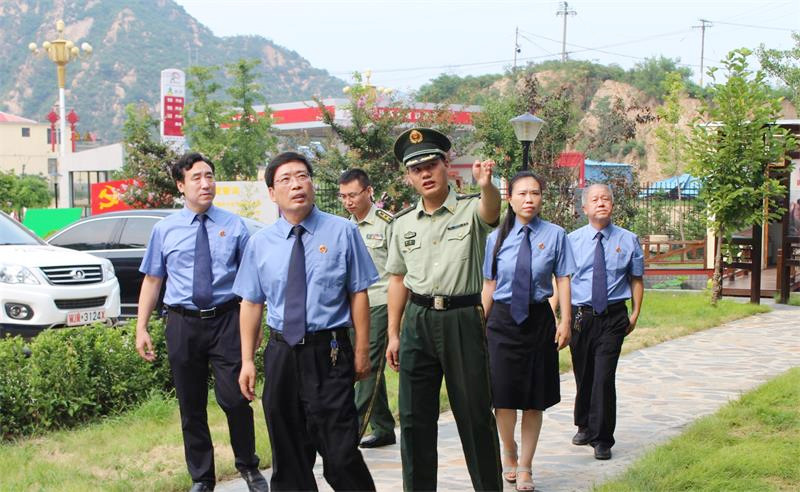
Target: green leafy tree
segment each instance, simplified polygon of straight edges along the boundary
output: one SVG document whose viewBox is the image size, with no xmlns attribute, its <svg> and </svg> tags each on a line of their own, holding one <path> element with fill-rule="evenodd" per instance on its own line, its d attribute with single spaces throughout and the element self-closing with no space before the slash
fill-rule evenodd
<svg viewBox="0 0 800 492">
<path fill-rule="evenodd" d="M 655 130 L 657 155 L 661 164 L 662 172 L 669 176 L 679 176 L 683 174 L 686 163 L 687 133 L 687 128 L 680 123 L 681 111 L 680 100 L 686 96 L 686 88 L 682 73 L 671 72 L 664 82 L 666 94 L 664 98 L 664 104 L 655 109 L 659 122 Z M 688 217 L 683 214 L 677 218 L 679 236 L 682 242 L 686 239 L 685 220 L 698 220 L 698 214 L 692 214 Z M 679 201 L 683 200 L 682 191 L 680 184 L 677 188 L 677 197 Z M 704 226 L 705 221 L 701 220 L 700 226 Z"/>
<path fill-rule="evenodd" d="M 219 67 L 190 67 L 187 85 L 190 99 L 184 110 L 186 125 L 184 129 L 191 148 L 206 155 L 215 163 L 216 175 L 219 180 L 246 180 L 256 178 L 259 166 L 265 165 L 267 152 L 276 149 L 276 138 L 271 132 L 271 120 L 266 99 L 262 93 L 262 87 L 257 81 L 258 75 L 256 68 L 261 60 L 242 59 L 226 65 L 225 75 L 232 81 L 225 92 L 229 99 L 220 100 L 222 84 L 217 80 Z M 254 108 L 258 105 L 263 105 L 265 109 L 260 115 Z"/>
<path fill-rule="evenodd" d="M 678 74 L 679 79 L 685 83 L 690 80 L 692 73 L 689 68 L 678 66 L 680 59 L 673 59 L 660 56 L 658 57 L 646 58 L 644 61 L 636 63 L 633 68 L 628 71 L 625 78 L 626 81 L 643 92 L 648 96 L 657 100 L 662 101 L 668 92 L 668 87 L 665 83 L 671 74 Z"/>
<path fill-rule="evenodd" d="M 763 69 L 770 75 L 779 78 L 790 89 L 792 96 L 792 100 L 796 106 L 800 106 L 800 33 L 793 31 L 792 36 L 795 43 L 793 47 L 787 50 L 768 49 L 762 44 L 757 50 L 759 61 Z"/>
<path fill-rule="evenodd" d="M 191 66 L 188 71 L 188 76 L 186 84 L 190 96 L 187 103 L 184 107 L 184 132 L 189 142 L 191 148 L 206 155 L 214 162 L 220 161 L 225 151 L 225 131 L 222 127 L 225 110 L 225 104 L 217 98 L 222 85 L 215 80 L 219 67 Z"/>
<path fill-rule="evenodd" d="M 256 81 L 257 75 L 255 69 L 261 60 L 240 60 L 227 65 L 227 75 L 233 79 L 233 84 L 226 90 L 230 98 L 228 105 L 228 112 L 225 119 L 230 125 L 226 132 L 226 145 L 224 154 L 219 161 L 219 179 L 254 179 L 257 175 L 258 167 L 265 164 L 267 152 L 276 148 L 276 137 L 270 133 L 271 121 L 266 99 L 261 93 L 261 85 Z M 258 114 L 254 107 L 257 103 L 265 107 L 264 114 Z"/>
<path fill-rule="evenodd" d="M 770 164 L 784 164 L 788 152 L 796 149 L 796 143 L 787 130 L 774 125 L 780 114 L 780 99 L 773 95 L 761 70 L 754 72 L 747 65 L 751 51 L 743 48 L 730 52 L 722 62 L 725 83 L 716 83 L 717 68 L 708 70 L 712 83 L 708 88 L 710 100 L 703 105 L 690 135 L 688 150 L 690 171 L 700 179 L 702 184 L 700 195 L 707 206 L 710 224 L 716 235 L 716 251 L 711 302 L 715 305 L 721 296 L 722 256 L 722 239 L 731 237 L 732 233 L 761 223 L 765 218 L 778 219 L 784 211 L 779 204 L 786 191 L 780 183 L 780 172 L 788 172 L 788 166 L 778 167 L 769 172 Z"/>
<path fill-rule="evenodd" d="M 8 213 L 14 211 L 19 214 L 23 208 L 46 207 L 50 205 L 53 196 L 50 190 L 47 180 L 43 176 L 29 175 L 17 175 L 12 171 L 4 172 L 0 171 L 0 196 L 4 198 L 0 202 L 0 209 Z"/>
<path fill-rule="evenodd" d="M 171 146 L 160 141 L 157 136 L 158 122 L 152 115 L 146 104 L 135 105 L 130 104 L 125 108 L 126 118 L 123 127 L 123 140 L 125 147 L 125 162 L 121 170 L 114 175 L 118 179 L 136 179 L 136 185 L 123 187 L 120 194 L 122 201 L 135 208 L 171 208 L 177 206 L 175 201 L 179 194 L 178 189 L 170 174 L 169 166 L 180 157 Z"/>
</svg>

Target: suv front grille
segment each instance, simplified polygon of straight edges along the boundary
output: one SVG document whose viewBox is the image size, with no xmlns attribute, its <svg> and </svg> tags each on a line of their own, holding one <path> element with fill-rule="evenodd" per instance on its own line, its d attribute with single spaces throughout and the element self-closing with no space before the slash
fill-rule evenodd
<svg viewBox="0 0 800 492">
<path fill-rule="evenodd" d="M 44 273 L 50 283 L 56 285 L 80 285 L 103 282 L 103 273 L 100 265 L 78 265 L 75 266 L 41 267 L 42 272 Z"/>
<path fill-rule="evenodd" d="M 103 306 L 105 303 L 106 297 L 94 297 L 96 298 L 77 299 L 55 300 L 55 303 L 58 308 L 63 310 L 89 308 Z"/>
</svg>

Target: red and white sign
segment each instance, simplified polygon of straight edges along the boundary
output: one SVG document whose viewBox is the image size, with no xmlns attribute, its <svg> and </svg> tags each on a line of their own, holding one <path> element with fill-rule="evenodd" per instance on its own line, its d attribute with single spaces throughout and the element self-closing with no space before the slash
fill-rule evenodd
<svg viewBox="0 0 800 492">
<path fill-rule="evenodd" d="M 183 113 L 185 98 L 185 73 L 177 69 L 166 69 L 161 72 L 161 135 L 162 141 L 172 143 L 178 149 L 182 150 L 185 138 L 183 132 Z"/>
</svg>

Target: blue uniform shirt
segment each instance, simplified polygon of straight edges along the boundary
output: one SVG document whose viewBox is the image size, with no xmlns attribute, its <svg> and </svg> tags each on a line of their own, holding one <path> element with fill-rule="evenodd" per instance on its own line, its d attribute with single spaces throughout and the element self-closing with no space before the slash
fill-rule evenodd
<svg viewBox="0 0 800 492">
<path fill-rule="evenodd" d="M 610 224 L 602 230 L 606 265 L 608 292 L 608 302 L 612 303 L 629 299 L 631 295 L 630 282 L 629 277 L 641 277 L 644 273 L 644 258 L 643 251 L 635 234 L 623 228 Z M 568 234 L 577 268 L 571 282 L 572 305 L 591 305 L 593 266 L 596 243 L 595 236 L 598 230 L 588 224 Z"/>
<path fill-rule="evenodd" d="M 561 227 L 536 217 L 528 224 L 531 229 L 529 240 L 531 244 L 531 304 L 544 302 L 553 295 L 552 276 L 563 277 L 573 274 L 575 267 L 572 252 L 568 242 L 566 232 Z M 518 254 L 523 236 L 523 225 L 517 220 L 515 224 L 504 241 L 497 256 L 497 282 L 493 300 L 504 303 L 511 303 L 512 287 Z M 488 236 L 483 268 L 484 279 L 492 279 L 492 271 L 493 253 L 499 232 L 497 228 Z"/>
<path fill-rule="evenodd" d="M 301 223 L 305 230 L 302 236 L 305 254 L 307 287 L 306 310 L 307 331 L 311 332 L 342 327 L 352 327 L 349 294 L 365 290 L 380 278 L 355 223 L 321 211 L 314 207 L 311 212 Z M 295 239 L 291 234 L 292 226 L 282 216 L 272 225 L 255 233 L 248 244 L 234 286 L 235 293 L 251 303 L 267 303 L 267 323 L 272 330 L 283 331 L 283 320 L 285 293 L 291 252 Z"/>
<path fill-rule="evenodd" d="M 167 277 L 164 303 L 171 306 L 180 306 L 190 309 L 200 309 L 192 303 L 195 243 L 199 222 L 196 217 L 196 213 L 186 208 L 166 217 L 154 226 L 147 249 L 139 270 L 144 274 L 162 278 Z M 240 260 L 249 236 L 246 226 L 239 216 L 212 205 L 207 211 L 206 225 L 212 262 L 213 285 L 212 290 L 212 305 L 217 306 L 234 298 L 233 285 Z"/>
</svg>

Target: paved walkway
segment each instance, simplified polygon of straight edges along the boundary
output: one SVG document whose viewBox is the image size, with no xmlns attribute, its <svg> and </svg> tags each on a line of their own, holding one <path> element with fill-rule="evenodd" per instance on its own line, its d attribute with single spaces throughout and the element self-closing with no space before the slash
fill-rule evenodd
<svg viewBox="0 0 800 492">
<path fill-rule="evenodd" d="M 800 366 L 800 308 L 776 306 L 776 311 L 747 318 L 631 353 L 621 359 L 617 373 L 618 421 L 613 460 L 603 462 L 594 460 L 591 447 L 570 445 L 570 440 L 575 431 L 571 421 L 575 390 L 572 372 L 561 375 L 562 402 L 546 412 L 538 449 L 534 461 L 534 478 L 538 492 L 586 490 L 623 471 L 646 451 L 676 435 L 698 417 L 712 413 L 725 403 L 794 366 Z M 452 413 L 442 413 L 439 422 L 439 490 L 469 490 L 471 486 Z M 403 490 L 398 445 L 363 452 L 379 491 L 396 491 Z M 226 492 L 247 491 L 242 480 L 220 483 L 216 490 Z M 320 490 L 331 490 L 322 476 L 321 459 L 317 460 L 316 472 Z"/>
</svg>

